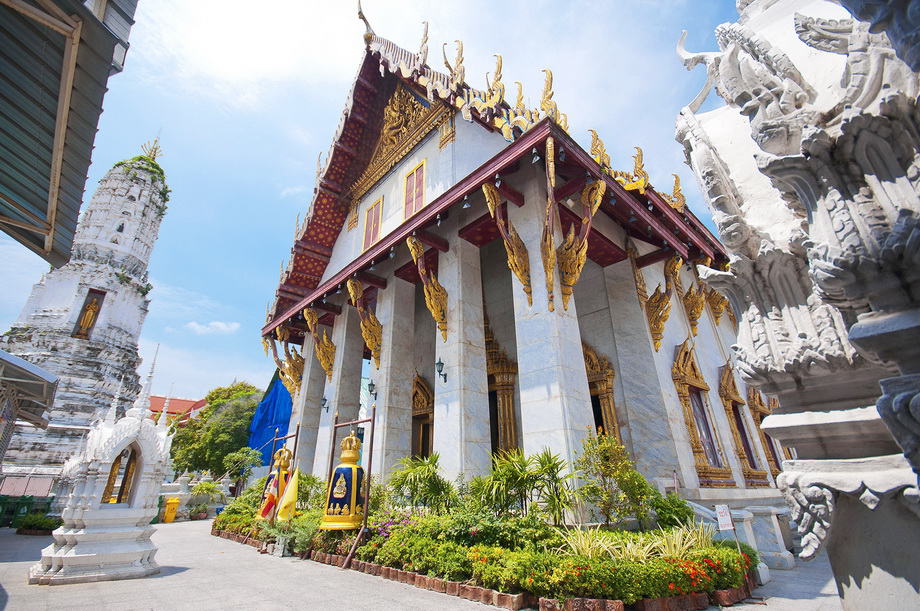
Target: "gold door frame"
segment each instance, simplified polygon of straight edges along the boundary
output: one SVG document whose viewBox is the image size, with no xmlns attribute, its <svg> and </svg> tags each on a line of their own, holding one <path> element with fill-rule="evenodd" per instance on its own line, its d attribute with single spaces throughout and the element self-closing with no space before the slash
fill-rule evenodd
<svg viewBox="0 0 920 611">
<path fill-rule="evenodd" d="M 730 361 L 720 369 L 719 395 L 730 426 L 737 456 L 742 467 L 742 472 L 746 483 L 751 486 L 769 486 L 766 470 L 758 469 L 756 464 L 749 461 L 744 450 L 741 433 L 736 423 L 733 411 L 734 406 L 738 405 L 743 420 L 743 408 L 746 404 L 736 385 L 732 367 Z M 756 450 L 751 442 L 751 450 L 755 455 L 751 457 L 751 461 L 756 461 Z M 753 437 L 748 433 L 748 441 L 753 442 Z"/>
<path fill-rule="evenodd" d="M 412 432 L 415 437 L 415 446 L 420 450 L 420 456 L 426 448 L 422 448 L 422 426 L 419 426 L 416 431 L 415 422 L 419 421 L 421 425 L 430 424 L 432 429 L 429 438 L 429 442 L 432 446 L 429 450 L 429 455 L 433 448 L 433 424 L 434 396 L 430 386 L 417 372 L 413 383 L 412 406 Z"/>
<path fill-rule="evenodd" d="M 709 464 L 705 454 L 693 415 L 690 397 L 690 387 L 695 388 L 703 392 L 708 392 L 709 388 L 702 375 L 696 361 L 691 339 L 689 338 L 677 348 L 672 370 L 672 376 L 679 400 L 683 408 L 685 425 L 690 441 L 697 473 L 701 480 L 700 487 L 734 487 L 735 484 L 730 467 L 719 467 Z M 711 431 L 718 451 L 724 456 L 721 446 L 721 442 L 713 420 Z M 704 400 L 704 410 L 707 405 Z"/>
<path fill-rule="evenodd" d="M 506 353 L 501 349 L 494 337 L 487 316 L 484 321 L 488 391 L 496 391 L 499 438 L 499 449 L 505 451 L 518 448 L 516 418 L 514 407 L 514 388 L 518 372 L 516 363 L 508 358 Z"/>
<path fill-rule="evenodd" d="M 747 392 L 747 403 L 750 408 L 768 463 L 770 471 L 775 478 L 781 472 L 781 466 L 777 463 L 774 453 L 780 456 L 781 452 L 777 451 L 774 444 L 772 451 L 770 445 L 773 441 L 764 432 L 761 427 L 763 419 L 773 411 L 770 406 L 764 403 L 764 397 L 758 389 L 753 387 L 748 387 Z M 770 399 L 770 403 L 773 404 L 773 399 Z"/>
<path fill-rule="evenodd" d="M 613 434 L 617 440 L 622 441 L 618 425 L 613 394 L 613 384 L 615 373 L 607 358 L 599 354 L 588 343 L 582 342 L 583 353 L 589 387 L 590 396 L 598 396 L 601 408 L 603 431 L 609 434 Z"/>
</svg>

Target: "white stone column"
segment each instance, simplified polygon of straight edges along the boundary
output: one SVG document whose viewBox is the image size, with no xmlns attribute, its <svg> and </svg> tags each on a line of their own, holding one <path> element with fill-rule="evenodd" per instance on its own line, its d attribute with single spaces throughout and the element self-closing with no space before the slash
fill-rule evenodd
<svg viewBox="0 0 920 611">
<path fill-rule="evenodd" d="M 339 422 L 357 419 L 360 406 L 360 393 L 361 371 L 364 345 L 360 330 L 360 319 L 355 308 L 345 305 L 340 315 L 336 316 L 332 334 L 332 340 L 336 347 L 332 378 L 325 386 L 329 409 L 321 414 L 317 437 L 313 471 L 314 475 L 326 479 L 328 472 L 332 421 L 335 413 L 339 413 Z"/>
<path fill-rule="evenodd" d="M 558 270 L 553 269 L 555 304 L 554 311 L 550 313 L 540 248 L 546 204 L 545 176 L 541 167 L 533 166 L 522 189 L 525 202 L 523 208 L 508 204 L 509 219 L 528 248 L 533 298 L 531 307 L 518 280 L 514 279 L 513 295 L 521 412 L 522 448 L 525 454 L 533 454 L 548 448 L 571 463 L 581 448 L 583 439 L 593 426 L 593 416 L 574 298 L 570 300 L 567 310 L 563 308 Z M 561 244 L 561 230 L 556 222 L 555 246 Z"/>
<path fill-rule="evenodd" d="M 411 454 L 412 401 L 414 366 L 415 285 L 394 276 L 389 278 L 387 288 L 378 292 L 376 314 L 382 326 L 381 365 L 379 371 L 371 366 L 371 378 L 376 381 L 377 399 L 372 401 L 377 407 L 373 469 L 373 475 L 388 475 L 400 459 Z"/>
<path fill-rule="evenodd" d="M 435 375 L 433 451 L 439 453 L 442 470 L 448 479 L 453 479 L 462 473 L 466 479 L 489 472 L 491 465 L 491 446 L 484 327 L 482 286 L 479 249 L 457 235 L 457 214 L 442 224 L 448 224 L 450 251 L 439 253 L 438 280 L 448 293 L 448 334 L 446 343 L 437 330 L 435 359 L 443 362 L 447 381 Z"/>
<path fill-rule="evenodd" d="M 313 338 L 308 334 L 305 338 L 303 346 L 304 369 L 300 388 L 294 400 L 288 434 L 294 434 L 298 424 L 300 425 L 299 436 L 296 449 L 295 466 L 300 468 L 303 473 L 311 473 L 313 469 L 321 412 L 321 402 L 325 388 L 326 375 L 315 355 Z M 293 439 L 288 444 L 293 446 Z"/>
</svg>

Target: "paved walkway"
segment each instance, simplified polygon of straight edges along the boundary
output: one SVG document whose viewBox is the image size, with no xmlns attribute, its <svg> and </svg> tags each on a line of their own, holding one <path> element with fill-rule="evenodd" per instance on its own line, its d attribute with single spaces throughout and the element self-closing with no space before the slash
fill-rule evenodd
<svg viewBox="0 0 920 611">
<path fill-rule="evenodd" d="M 154 539 L 159 548 L 157 560 L 163 569 L 159 575 L 135 580 L 54 586 L 28 586 L 27 581 L 28 568 L 40 557 L 40 551 L 51 538 L 15 535 L 11 529 L 0 529 L 0 608 L 21 611 L 62 609 L 103 611 L 160 609 L 169 611 L 224 609 L 370 609 L 391 610 L 418 609 L 443 611 L 462 610 L 488 611 L 491 607 L 354 572 L 292 558 L 279 558 L 259 554 L 254 548 L 211 536 L 209 520 L 158 526 Z M 745 604 L 745 608 L 784 611 L 836 611 L 840 609 L 826 559 L 794 571 L 773 571 L 774 581 L 755 593 L 768 598 L 766 606 Z"/>
</svg>

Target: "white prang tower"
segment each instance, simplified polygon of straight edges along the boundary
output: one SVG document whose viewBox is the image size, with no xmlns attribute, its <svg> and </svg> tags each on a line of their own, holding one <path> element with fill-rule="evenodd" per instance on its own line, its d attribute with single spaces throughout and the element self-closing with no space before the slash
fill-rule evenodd
<svg viewBox="0 0 920 611">
<path fill-rule="evenodd" d="M 22 313 L 11 329 L 0 338 L 0 348 L 58 375 L 60 380 L 46 430 L 23 424 L 17 426 L 3 461 L 2 474 L 7 477 L 31 475 L 57 478 L 66 460 L 79 451 L 92 422 L 103 418 L 116 397 L 117 388 L 122 387 L 117 411 L 119 416 L 133 403 L 139 391 L 138 366 L 138 338 L 148 310 L 150 289 L 147 267 L 170 196 L 163 171 L 155 159 L 161 153 L 157 142 L 143 148 L 143 154 L 118 163 L 105 175 L 78 221 L 70 262 L 48 273 L 35 285 Z"/>
</svg>

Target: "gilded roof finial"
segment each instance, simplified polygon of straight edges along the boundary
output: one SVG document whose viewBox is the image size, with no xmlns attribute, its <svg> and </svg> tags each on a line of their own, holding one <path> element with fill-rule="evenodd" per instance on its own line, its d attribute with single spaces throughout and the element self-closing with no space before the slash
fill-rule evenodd
<svg viewBox="0 0 920 611">
<path fill-rule="evenodd" d="M 365 24 L 366 30 L 364 36 L 364 40 L 366 44 L 370 44 L 371 41 L 375 34 L 363 12 L 361 5 L 361 1 L 358 0 L 358 18 Z"/>
<path fill-rule="evenodd" d="M 159 144 L 157 136 L 152 142 L 148 142 L 142 145 L 141 147 L 143 155 L 154 161 L 159 157 L 163 155 L 162 149 Z"/>
<path fill-rule="evenodd" d="M 517 86 L 517 95 L 514 110 L 517 115 L 523 115 L 527 110 L 524 104 L 523 97 L 523 87 L 521 81 L 514 81 Z"/>
<path fill-rule="evenodd" d="M 428 21 L 423 21 L 423 35 L 419 51 L 417 55 L 417 63 L 419 67 L 419 70 L 426 65 L 428 52 L 428 30 L 429 26 Z"/>
<path fill-rule="evenodd" d="M 452 90 L 456 90 L 463 86 L 465 78 L 465 68 L 463 64 L 464 59 L 463 54 L 463 44 L 461 40 L 455 40 L 457 47 L 457 52 L 454 65 L 452 67 L 446 56 L 446 41 L 442 46 L 442 51 L 444 58 L 444 63 L 450 74 L 450 82 Z"/>
</svg>

